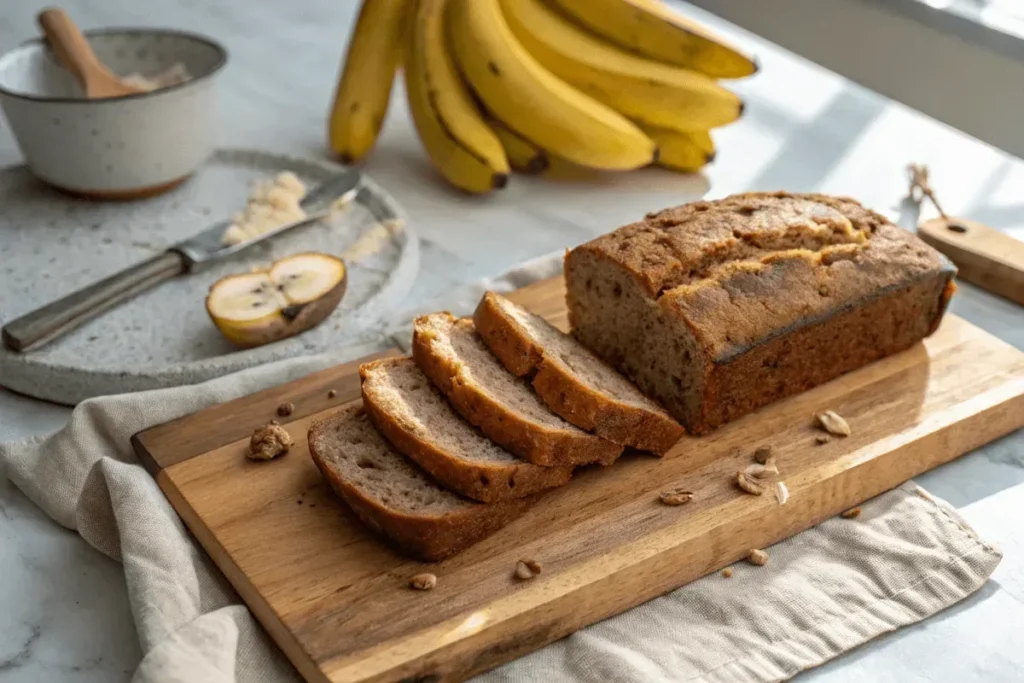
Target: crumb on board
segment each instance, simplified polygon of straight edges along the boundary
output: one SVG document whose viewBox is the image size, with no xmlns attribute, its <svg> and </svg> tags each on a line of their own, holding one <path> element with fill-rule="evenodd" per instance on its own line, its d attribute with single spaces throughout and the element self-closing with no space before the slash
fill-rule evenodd
<svg viewBox="0 0 1024 683">
<path fill-rule="evenodd" d="M 722 570 L 722 576 L 727 579 L 732 577 L 733 576 L 733 572 L 732 568 L 728 567 Z"/>
<path fill-rule="evenodd" d="M 270 423 L 256 429 L 251 437 L 247 454 L 248 458 L 256 460 L 270 460 L 288 452 L 289 448 L 293 443 L 292 437 L 284 428 L 275 423 Z"/>
<path fill-rule="evenodd" d="M 858 517 L 861 513 L 861 507 L 855 507 L 845 511 L 840 514 L 841 517 L 845 519 L 852 519 Z"/>
</svg>

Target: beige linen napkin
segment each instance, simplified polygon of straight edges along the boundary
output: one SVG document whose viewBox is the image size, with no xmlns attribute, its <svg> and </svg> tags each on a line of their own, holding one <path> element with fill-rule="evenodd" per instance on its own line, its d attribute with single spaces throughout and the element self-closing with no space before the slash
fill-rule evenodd
<svg viewBox="0 0 1024 683">
<path fill-rule="evenodd" d="M 784 680 L 881 634 L 923 619 L 959 601 L 983 585 L 1002 556 L 978 538 L 954 510 L 909 483 L 868 502 L 857 519 L 833 519 L 768 549 L 770 560 L 764 568 L 738 563 L 730 580 L 716 573 L 478 677 L 478 681 L 541 682 L 613 681 L 645 683 Z M 90 399 L 76 406 L 68 426 L 48 437 L 0 445 L 0 464 L 17 486 L 59 524 L 78 531 L 89 544 L 123 563 L 129 596 L 144 655 L 133 680 L 139 683 L 173 682 L 212 683 L 297 681 L 298 677 L 209 559 L 198 549 L 150 476 L 137 464 L 128 437 L 147 427 L 392 345 L 391 333 L 404 342 L 408 314 L 383 322 L 359 344 L 332 354 L 287 360 L 196 385 Z M 508 290 L 560 272 L 561 253 L 531 262 L 498 278 L 460 290 L 422 310 L 444 308 L 469 314 L 484 288 Z"/>
</svg>

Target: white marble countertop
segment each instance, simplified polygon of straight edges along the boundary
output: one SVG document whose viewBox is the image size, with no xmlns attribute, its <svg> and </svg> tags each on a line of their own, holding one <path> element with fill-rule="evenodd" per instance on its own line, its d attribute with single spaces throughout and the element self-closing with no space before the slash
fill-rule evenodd
<svg viewBox="0 0 1024 683">
<path fill-rule="evenodd" d="M 1024 237 L 1024 163 L 846 81 L 765 42 L 709 19 L 759 54 L 764 68 L 758 76 L 735 86 L 748 101 L 746 119 L 718 134 L 719 159 L 705 175 L 688 177 L 657 171 L 556 182 L 517 177 L 505 191 L 483 200 L 456 194 L 437 180 L 420 149 L 399 91 L 385 132 L 367 170 L 402 202 L 423 237 L 421 276 L 409 305 L 432 297 L 458 283 L 493 274 L 525 259 L 580 242 L 661 206 L 749 189 L 816 190 L 853 195 L 872 207 L 895 216 L 905 187 L 904 166 L 910 161 L 928 163 L 945 208 Z M 176 27 L 210 33 L 228 45 L 232 60 L 219 85 L 223 96 L 222 144 L 322 155 L 325 112 L 356 3 L 322 0 L 232 2 L 185 0 L 69 0 L 63 4 L 83 26 L 140 25 Z M 1018 519 L 1024 507 L 1024 433 L 1018 432 L 918 479 L 925 488 L 955 505 L 983 537 L 1000 545 L 1006 556 L 990 582 L 971 598 L 922 624 L 888 635 L 801 677 L 806 681 L 1017 681 L 1024 671 L 1024 529 Z M 0 683 L 130 680 L 140 655 L 120 567 L 87 546 L 78 536 L 53 524 L 0 474 Z M 954 312 L 1024 349 L 1024 309 L 964 284 L 952 303 Z M 40 434 L 62 426 L 70 411 L 0 391 L 0 442 Z M 0 25 L 0 50 L 7 49 L 35 32 L 34 13 L 43 7 L 42 0 L 25 0 L 5 9 Z M 6 128 L 0 127 L 0 166 L 18 163 L 20 156 Z"/>
</svg>

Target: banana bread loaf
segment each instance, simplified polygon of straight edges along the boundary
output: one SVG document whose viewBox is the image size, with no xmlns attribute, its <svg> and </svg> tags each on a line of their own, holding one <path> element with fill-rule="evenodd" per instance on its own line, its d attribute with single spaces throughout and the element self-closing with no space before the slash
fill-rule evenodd
<svg viewBox="0 0 1024 683">
<path fill-rule="evenodd" d="M 575 335 L 668 409 L 693 434 L 703 433 L 777 399 L 800 392 L 885 356 L 907 348 L 936 330 L 954 288 L 955 266 L 916 237 L 850 199 L 813 194 L 749 193 L 711 202 L 698 202 L 646 215 L 645 219 L 580 246 L 568 253 L 565 263 L 569 317 Z"/>
</svg>

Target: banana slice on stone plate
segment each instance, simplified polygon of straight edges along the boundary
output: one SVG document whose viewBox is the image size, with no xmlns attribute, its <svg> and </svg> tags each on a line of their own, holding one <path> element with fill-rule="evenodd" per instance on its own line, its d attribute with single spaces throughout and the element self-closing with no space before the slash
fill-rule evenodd
<svg viewBox="0 0 1024 683">
<path fill-rule="evenodd" d="M 211 286 L 206 301 L 206 308 L 214 324 L 225 337 L 239 347 L 249 348 L 281 340 L 308 330 L 320 323 L 337 307 L 345 293 L 347 282 L 347 270 L 343 260 L 327 254 L 311 252 L 293 255 L 275 262 L 267 269 L 224 277 Z"/>
</svg>

